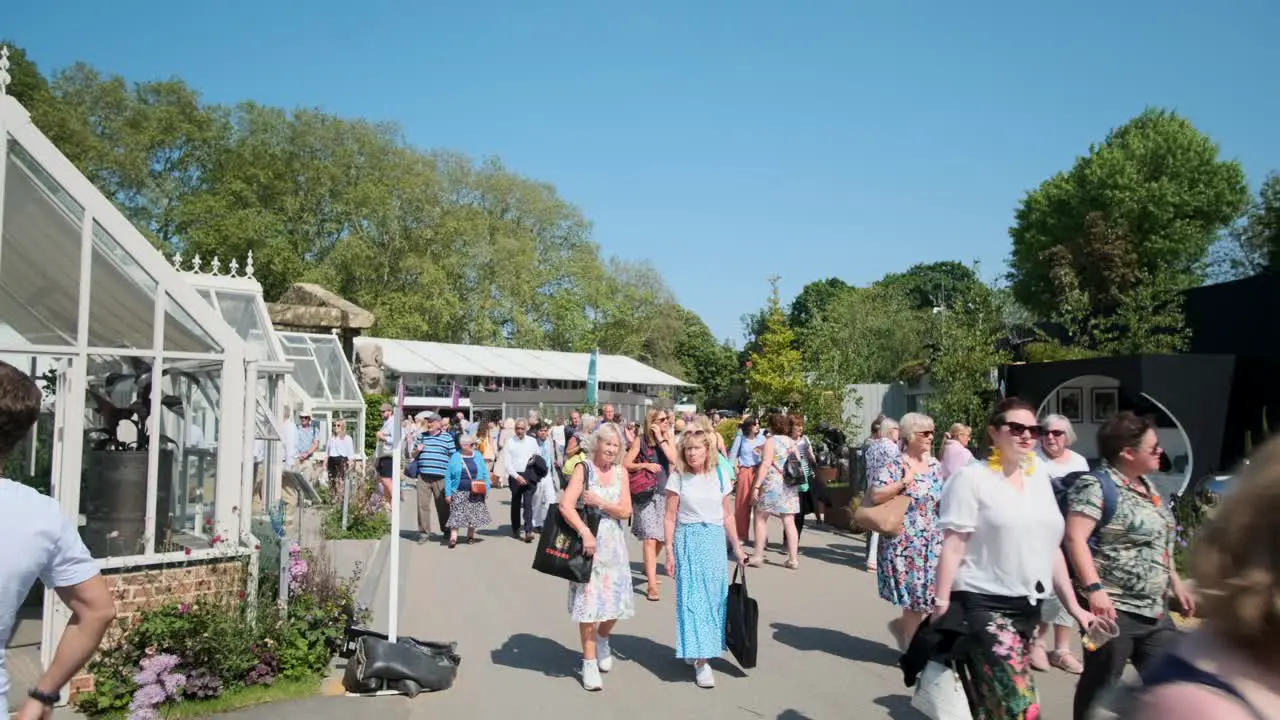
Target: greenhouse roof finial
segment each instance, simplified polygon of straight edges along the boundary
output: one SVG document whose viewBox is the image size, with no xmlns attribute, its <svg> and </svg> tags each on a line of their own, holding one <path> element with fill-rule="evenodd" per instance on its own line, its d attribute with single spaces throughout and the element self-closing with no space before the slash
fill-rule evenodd
<svg viewBox="0 0 1280 720">
<path fill-rule="evenodd" d="M 7 46 L 0 45 L 0 95 L 7 95 L 7 88 L 10 84 L 12 79 L 8 71 L 10 67 L 9 54 L 9 50 Z"/>
</svg>

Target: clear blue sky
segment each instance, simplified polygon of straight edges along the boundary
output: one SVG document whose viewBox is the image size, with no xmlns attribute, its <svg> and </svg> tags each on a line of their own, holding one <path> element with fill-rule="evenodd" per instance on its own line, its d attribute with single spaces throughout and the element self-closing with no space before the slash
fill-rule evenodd
<svg viewBox="0 0 1280 720">
<path fill-rule="evenodd" d="M 834 275 L 860 285 L 919 261 L 980 259 L 987 277 L 1003 271 L 1013 210 L 1025 193 L 1149 104 L 1175 108 L 1218 141 L 1226 157 L 1243 161 L 1253 186 L 1280 164 L 1280 105 L 1273 54 L 1266 52 L 1280 26 L 1280 1 L 1143 0 L 1054 2 L 651 0 L 642 3 L 492 0 L 469 3 L 311 0 L 303 5 L 276 1 L 199 3 L 145 0 L 111 3 L 11 1 L 0 15 L 0 33 L 25 46 L 46 73 L 79 59 L 134 80 L 181 76 L 215 103 L 249 99 L 285 107 L 314 106 L 343 115 L 398 122 L 415 144 L 501 158 L 514 171 L 553 183 L 595 223 L 595 238 L 607 253 L 652 261 L 683 303 L 702 315 L 717 335 L 741 342 L 740 316 L 765 302 L 768 276 L 779 274 L 785 303 L 810 280 Z"/>
</svg>

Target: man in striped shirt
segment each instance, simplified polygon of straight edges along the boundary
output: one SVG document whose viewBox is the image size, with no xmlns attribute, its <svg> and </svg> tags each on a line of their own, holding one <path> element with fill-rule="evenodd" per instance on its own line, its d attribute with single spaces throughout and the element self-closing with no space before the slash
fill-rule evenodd
<svg viewBox="0 0 1280 720">
<path fill-rule="evenodd" d="M 442 535 L 441 542 L 447 542 L 448 532 L 449 504 L 444 495 L 444 479 L 449 462 L 455 450 L 455 441 L 452 435 L 442 431 L 442 419 L 436 412 L 424 411 L 414 417 L 427 425 L 425 431 L 419 436 L 415 449 L 418 473 L 416 484 L 418 509 L 419 545 L 428 541 L 431 530 L 431 514 L 433 505 Z"/>
</svg>

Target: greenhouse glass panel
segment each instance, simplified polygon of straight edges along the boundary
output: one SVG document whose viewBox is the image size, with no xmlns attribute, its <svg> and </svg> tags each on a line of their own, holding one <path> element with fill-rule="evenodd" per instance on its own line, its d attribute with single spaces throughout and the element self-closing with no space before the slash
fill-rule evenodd
<svg viewBox="0 0 1280 720">
<path fill-rule="evenodd" d="M 92 233 L 92 251 L 90 275 L 90 305 L 88 341 L 91 346 L 107 347 L 150 348 L 154 346 L 153 330 L 157 283 L 104 227 L 94 221 Z"/>
<path fill-rule="evenodd" d="M 211 353 L 220 353 L 222 348 L 217 343 L 170 294 L 167 301 L 164 334 L 164 349 L 172 351 Z"/>
<path fill-rule="evenodd" d="M 325 379 L 325 386 L 333 400 L 356 401 L 360 399 L 349 364 L 343 354 L 341 346 L 336 338 L 331 336 L 326 339 L 313 338 L 315 359 Z"/>
<path fill-rule="evenodd" d="M 218 308 L 228 324 L 259 353 L 259 360 L 274 361 L 279 359 L 268 339 L 269 326 L 259 310 L 258 297 L 250 293 L 222 290 L 214 290 Z"/>
<path fill-rule="evenodd" d="M 76 345 L 79 311 L 81 238 L 84 209 L 59 185 L 14 140 L 9 140 L 5 174 L 3 247 L 0 257 L 0 325 L 7 326 L 6 339 L 20 340 L 19 344 Z"/>
</svg>

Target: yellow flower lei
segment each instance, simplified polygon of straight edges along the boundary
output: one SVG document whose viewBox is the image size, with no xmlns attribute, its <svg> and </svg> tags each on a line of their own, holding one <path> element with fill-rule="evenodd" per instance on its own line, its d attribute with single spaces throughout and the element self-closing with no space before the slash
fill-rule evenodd
<svg viewBox="0 0 1280 720">
<path fill-rule="evenodd" d="M 987 460 L 988 467 L 995 472 L 1003 474 L 1003 469 L 1002 454 L 998 448 L 993 448 Z M 1021 467 L 1024 474 L 1030 474 L 1035 471 L 1036 458 L 1034 453 L 1030 453 L 1023 461 Z"/>
</svg>

